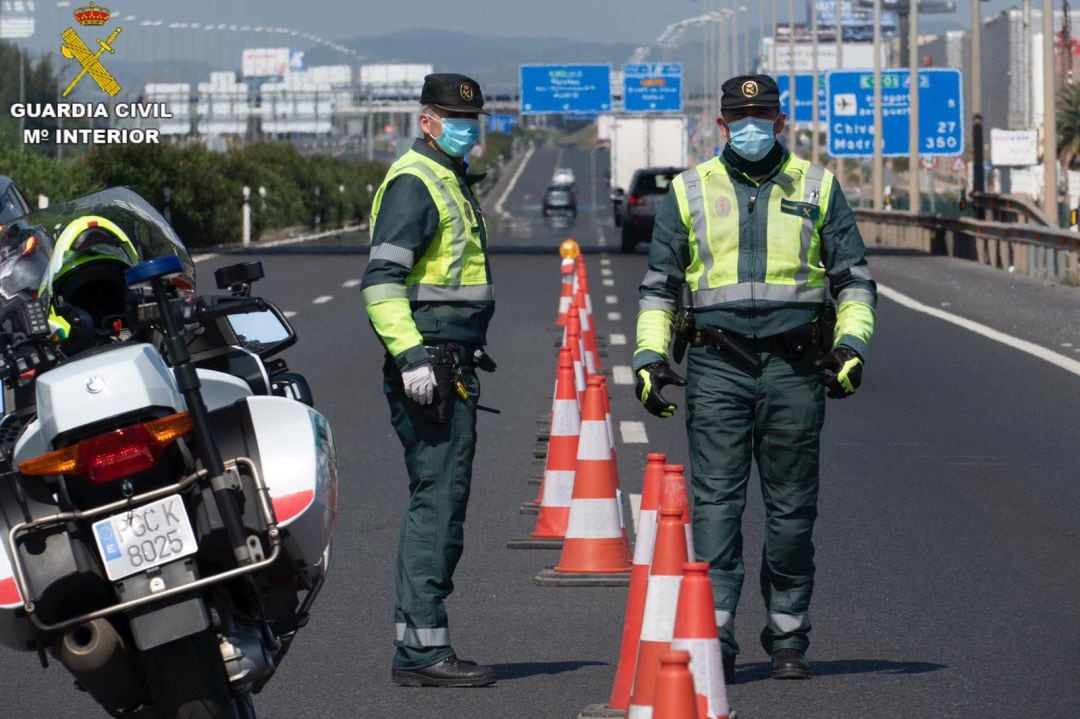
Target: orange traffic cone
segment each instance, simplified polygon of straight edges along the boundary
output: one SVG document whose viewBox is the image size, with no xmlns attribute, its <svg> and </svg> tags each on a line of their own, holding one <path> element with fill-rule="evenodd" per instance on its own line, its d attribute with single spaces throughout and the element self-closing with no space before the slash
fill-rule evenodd
<svg viewBox="0 0 1080 719">
<path fill-rule="evenodd" d="M 683 565 L 684 576 L 681 584 L 673 638 L 672 649 L 687 651 L 691 657 L 690 666 L 694 679 L 699 715 L 706 719 L 727 719 L 729 712 L 723 673 L 721 650 L 717 632 L 710 579 L 707 574 L 709 564 L 702 562 L 690 562 Z"/>
<path fill-rule="evenodd" d="M 651 715 L 653 719 L 701 719 L 694 694 L 694 680 L 688 665 L 691 661 L 691 655 L 684 651 L 666 651 L 659 657 L 660 665 L 655 690 L 655 703 Z"/>
<path fill-rule="evenodd" d="M 575 381 L 575 385 L 580 407 L 584 406 L 586 387 L 586 376 L 582 354 L 580 315 L 575 303 L 568 312 L 568 318 L 566 328 L 566 334 L 563 346 L 571 349 Z"/>
<path fill-rule="evenodd" d="M 556 326 L 561 327 L 565 326 L 567 319 L 567 315 L 574 295 L 575 277 L 576 266 L 574 260 L 569 258 L 562 259 L 561 271 L 562 275 L 561 280 L 561 291 L 557 317 Z"/>
<path fill-rule="evenodd" d="M 628 586 L 631 567 L 627 541 L 621 526 L 617 495 L 618 483 L 606 425 L 600 378 L 589 378 L 582 415 L 574 484 L 564 544 L 559 564 L 554 568 L 540 573 L 535 580 L 540 585 Z"/>
<path fill-rule="evenodd" d="M 511 548 L 561 548 L 566 533 L 576 468 L 580 428 L 580 419 L 574 383 L 572 358 L 569 348 L 563 348 L 560 352 L 555 409 L 549 442 L 549 450 L 541 489 L 540 508 L 535 527 L 530 539 L 513 540 L 507 545 Z"/>
<path fill-rule="evenodd" d="M 619 663 L 612 692 L 608 704 L 609 709 L 628 709 L 640 637 L 650 567 L 656 534 L 657 514 L 666 453 L 649 453 L 645 470 L 627 604 Z"/>
<path fill-rule="evenodd" d="M 682 511 L 681 517 L 685 527 L 687 551 L 687 555 L 690 560 L 696 559 L 694 548 L 692 523 L 689 498 L 685 477 L 685 465 L 665 465 L 662 486 L 662 497 L 670 493 Z"/>
<path fill-rule="evenodd" d="M 687 562 L 684 526 L 681 519 L 681 511 L 673 494 L 661 495 L 660 513 L 647 591 L 634 681 L 628 719 L 641 719 L 649 716 L 653 703 L 660 655 L 669 649 L 673 634 L 679 589 L 682 577 L 682 566 Z"/>
<path fill-rule="evenodd" d="M 580 279 L 576 296 L 579 310 L 583 309 L 581 317 L 583 342 L 585 346 L 586 356 L 586 362 L 590 374 L 599 374 L 602 370 L 599 361 L 599 354 L 596 337 L 591 301 L 587 289 L 588 285 L 586 279 Z"/>
</svg>

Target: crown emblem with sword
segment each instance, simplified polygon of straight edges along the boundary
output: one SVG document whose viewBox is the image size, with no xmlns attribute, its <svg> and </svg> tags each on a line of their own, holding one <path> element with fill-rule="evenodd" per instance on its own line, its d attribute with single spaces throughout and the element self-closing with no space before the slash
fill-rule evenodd
<svg viewBox="0 0 1080 719">
<path fill-rule="evenodd" d="M 91 76 L 104 93 L 114 97 L 120 92 L 121 88 L 114 76 L 105 68 L 100 59 L 104 52 L 116 54 L 112 46 L 122 31 L 120 27 L 116 27 L 106 40 L 97 39 L 101 49 L 95 53 L 90 50 L 73 28 L 69 27 L 61 33 L 63 41 L 61 52 L 67 59 L 75 59 L 80 65 L 82 69 L 62 93 L 62 97 L 67 97 L 87 73 Z M 91 1 L 88 6 L 76 8 L 73 13 L 75 20 L 84 27 L 101 27 L 111 18 L 111 11 L 106 8 L 96 5 Z"/>
</svg>

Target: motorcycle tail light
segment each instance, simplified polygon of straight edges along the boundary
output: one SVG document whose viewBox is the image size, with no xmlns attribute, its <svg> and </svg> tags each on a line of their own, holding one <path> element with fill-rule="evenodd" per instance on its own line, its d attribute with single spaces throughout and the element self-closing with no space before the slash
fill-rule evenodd
<svg viewBox="0 0 1080 719">
<path fill-rule="evenodd" d="M 191 430 L 192 422 L 187 411 L 86 439 L 72 446 L 20 463 L 19 471 L 27 475 L 41 475 L 64 474 L 82 477 L 94 484 L 108 483 L 152 467 L 168 445 Z"/>
</svg>

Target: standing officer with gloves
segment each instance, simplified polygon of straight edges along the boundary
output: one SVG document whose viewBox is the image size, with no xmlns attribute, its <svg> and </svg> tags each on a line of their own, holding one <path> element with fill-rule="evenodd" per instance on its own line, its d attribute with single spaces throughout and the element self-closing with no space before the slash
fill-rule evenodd
<svg viewBox="0 0 1080 719">
<path fill-rule="evenodd" d="M 404 448 L 409 480 L 409 503 L 401 526 L 396 571 L 396 651 L 392 668 L 392 680 L 403 686 L 473 687 L 495 683 L 494 669 L 458 659 L 451 645 L 444 600 L 453 590 L 452 575 L 463 551 L 463 531 L 475 452 L 477 403 L 480 389 L 474 366 L 491 371 L 495 366 L 483 352 L 488 324 L 494 312 L 494 294 L 486 250 L 487 230 L 478 201 L 470 188 L 484 176 L 467 174 L 466 156 L 479 139 L 484 100 L 477 82 L 461 74 L 434 74 L 426 76 L 421 96 L 420 128 L 425 136 L 392 165 L 375 196 L 371 216 L 372 247 L 361 289 L 369 320 L 387 350 L 383 381 L 394 427 Z"/>
<path fill-rule="evenodd" d="M 734 637 L 734 616 L 744 576 L 741 525 L 752 455 L 758 467 L 767 517 L 760 581 L 768 617 L 760 642 L 772 658 L 773 678 L 808 678 L 809 610 L 814 574 L 812 531 L 817 512 L 820 432 L 824 421 L 824 397 L 846 398 L 857 390 L 875 321 L 876 287 L 865 260 L 865 249 L 853 215 L 832 173 L 786 151 L 776 140 L 785 124 L 776 83 L 766 75 L 736 77 L 724 82 L 719 125 L 728 143 L 723 154 L 677 176 L 658 210 L 647 272 L 641 286 L 634 365 L 638 396 L 649 412 L 667 418 L 677 409 L 660 395 L 665 384 L 686 385 L 692 479 L 694 544 L 698 560 L 709 562 L 726 679 L 732 681 L 738 646 Z M 668 365 L 668 348 L 675 330 L 675 361 L 690 344 L 685 381 Z M 826 278 L 836 309 L 827 301 Z"/>
</svg>

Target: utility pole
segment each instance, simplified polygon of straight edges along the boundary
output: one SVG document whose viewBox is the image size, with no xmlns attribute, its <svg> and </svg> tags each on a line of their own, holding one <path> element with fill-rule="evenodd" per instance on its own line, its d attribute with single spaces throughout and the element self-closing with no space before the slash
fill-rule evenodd
<svg viewBox="0 0 1080 719">
<path fill-rule="evenodd" d="M 788 21 L 789 79 L 789 94 L 791 115 L 788 119 L 789 137 L 789 151 L 796 152 L 797 132 L 795 118 L 797 114 L 796 74 L 795 69 L 795 14 L 794 10 L 795 4 L 794 0 L 788 0 Z"/>
<path fill-rule="evenodd" d="M 1043 211 L 1056 228 L 1059 224 L 1057 181 L 1057 152 L 1056 93 L 1054 53 L 1053 10 L 1053 0 L 1043 0 L 1042 21 L 1043 47 L 1043 90 L 1044 112 L 1043 152 L 1044 160 L 1044 178 Z"/>
<path fill-rule="evenodd" d="M 839 0 L 834 0 L 834 27 L 836 50 L 836 70 L 843 69 L 844 65 L 843 58 L 843 43 L 842 14 L 841 5 Z M 835 169 L 837 180 L 842 186 L 845 180 L 844 175 L 845 163 L 843 158 L 837 157 L 835 160 Z"/>
<path fill-rule="evenodd" d="M 1031 0 L 1023 0 L 1023 39 L 1022 43 L 1023 61 L 1023 77 L 1030 79 L 1033 75 L 1031 32 Z M 1024 125 L 1025 129 L 1031 129 L 1033 125 L 1034 104 L 1032 94 L 1032 83 L 1026 81 L 1023 101 L 1024 115 Z"/>
<path fill-rule="evenodd" d="M 762 65 L 764 58 L 763 38 L 765 34 L 766 18 L 765 2 L 762 0 L 757 3 L 759 10 L 758 55 L 757 72 L 762 73 Z"/>
<path fill-rule="evenodd" d="M 909 83 L 909 156 L 908 179 L 909 212 L 917 213 L 921 211 L 921 199 L 919 177 L 921 170 L 919 159 L 920 142 L 919 129 L 919 25 L 918 2 L 913 0 L 910 5 L 910 9 L 908 26 L 910 35 L 908 45 Z"/>
<path fill-rule="evenodd" d="M 874 0 L 874 34 L 873 38 L 874 108 L 874 120 L 872 172 L 873 194 L 873 206 L 875 210 L 883 210 L 883 166 L 882 89 L 881 30 L 881 0 Z"/>
<path fill-rule="evenodd" d="M 973 0 L 971 4 L 972 8 L 971 46 L 972 52 L 970 78 L 971 78 L 972 136 L 973 157 L 972 192 L 983 192 L 985 188 L 983 127 L 981 104 L 981 0 Z M 982 219 L 982 211 L 976 211 L 976 216 Z M 1044 0 L 1049 4 L 1052 0 Z"/>
<path fill-rule="evenodd" d="M 777 61 L 778 48 L 777 50 L 778 8 L 778 0 L 772 0 L 771 7 L 771 20 L 772 40 L 770 70 L 774 78 L 779 76 Z"/>
<path fill-rule="evenodd" d="M 728 47 L 730 55 L 730 62 L 731 70 L 729 77 L 735 76 L 742 73 L 740 64 L 739 37 L 738 0 L 729 0 L 730 20 L 728 28 Z"/>
<path fill-rule="evenodd" d="M 815 164 L 819 163 L 820 142 L 819 99 L 820 94 L 819 81 L 819 37 L 818 10 L 817 1 L 812 1 L 811 6 L 812 60 L 812 90 L 811 94 L 812 114 L 812 131 L 811 162 Z"/>
</svg>

